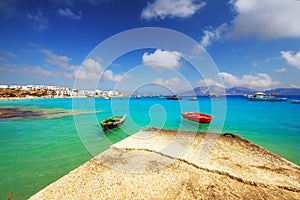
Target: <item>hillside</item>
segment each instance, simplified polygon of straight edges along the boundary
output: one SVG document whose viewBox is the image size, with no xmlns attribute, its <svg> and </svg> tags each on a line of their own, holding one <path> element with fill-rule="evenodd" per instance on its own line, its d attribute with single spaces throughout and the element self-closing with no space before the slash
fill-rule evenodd
<svg viewBox="0 0 300 200">
<path fill-rule="evenodd" d="M 259 91 L 260 90 L 242 87 L 238 87 L 226 88 L 225 89 L 221 87 L 214 85 L 212 86 L 201 86 L 197 87 L 192 90 L 190 90 L 179 93 L 180 96 L 206 96 L 210 94 L 224 95 L 224 90 L 226 93 L 226 95 L 236 95 L 253 94 Z M 275 88 L 277 89 L 265 90 L 266 94 L 276 93 L 278 95 L 300 95 L 300 88 Z"/>
<path fill-rule="evenodd" d="M 4 98 L 15 97 L 25 97 L 30 96 L 37 97 L 41 97 L 49 95 L 54 95 L 55 93 L 54 91 L 50 90 L 31 90 L 13 89 L 0 89 L 0 97 Z"/>
</svg>

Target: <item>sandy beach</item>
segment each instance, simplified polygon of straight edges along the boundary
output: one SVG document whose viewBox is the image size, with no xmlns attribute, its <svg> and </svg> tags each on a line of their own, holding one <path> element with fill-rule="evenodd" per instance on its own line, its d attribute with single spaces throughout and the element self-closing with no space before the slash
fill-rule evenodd
<svg viewBox="0 0 300 200">
<path fill-rule="evenodd" d="M 300 199 L 300 167 L 246 140 L 234 135 L 219 135 L 212 133 L 199 133 L 183 131 L 154 130 L 141 131 L 113 145 L 107 150 L 45 188 L 29 199 L 37 199 Z M 209 142 L 214 145 L 207 155 L 201 154 Z M 216 143 L 210 142 L 216 139 Z"/>
</svg>

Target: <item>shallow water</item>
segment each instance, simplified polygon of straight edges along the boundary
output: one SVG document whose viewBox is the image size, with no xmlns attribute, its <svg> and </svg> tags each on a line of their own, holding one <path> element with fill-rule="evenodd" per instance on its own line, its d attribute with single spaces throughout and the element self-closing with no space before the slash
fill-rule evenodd
<svg viewBox="0 0 300 200">
<path fill-rule="evenodd" d="M 224 132 L 234 133 L 259 145 L 299 165 L 300 161 L 298 154 L 300 147 L 300 104 L 293 104 L 289 102 L 250 102 L 240 97 L 232 97 L 212 99 L 202 97 L 197 101 L 188 101 L 186 97 L 181 101 L 168 101 L 164 99 L 147 98 L 141 99 L 114 99 L 110 101 L 102 99 L 60 99 L 42 99 L 11 101 L 0 101 L 0 108 L 15 107 L 25 110 L 45 111 L 52 114 L 43 117 L 8 119 L 0 119 L 0 178 L 0 199 L 7 199 L 7 192 L 13 192 L 13 197 L 20 195 L 25 199 L 80 165 L 105 150 L 111 145 L 133 134 L 140 129 L 151 126 L 158 128 Z M 188 111 L 198 111 L 215 115 L 211 125 L 201 125 L 181 118 L 180 113 Z M 123 115 L 127 113 L 127 118 L 122 127 L 109 131 L 104 134 L 99 124 L 101 120 L 112 115 Z M 292 99 L 299 99 L 297 96 Z M 223 109 L 227 113 L 222 113 Z"/>
</svg>

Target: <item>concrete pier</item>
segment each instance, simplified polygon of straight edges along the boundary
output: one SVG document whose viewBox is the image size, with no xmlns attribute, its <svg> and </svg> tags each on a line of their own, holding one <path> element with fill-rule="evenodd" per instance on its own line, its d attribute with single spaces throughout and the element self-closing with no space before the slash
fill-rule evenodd
<svg viewBox="0 0 300 200">
<path fill-rule="evenodd" d="M 220 135 L 212 133 L 198 133 L 185 131 L 161 130 L 150 129 L 146 131 L 141 131 L 113 145 L 107 150 L 55 182 L 51 184 L 30 198 L 32 200 L 39 199 L 290 199 L 300 199 L 300 167 L 254 144 L 235 135 Z"/>
</svg>

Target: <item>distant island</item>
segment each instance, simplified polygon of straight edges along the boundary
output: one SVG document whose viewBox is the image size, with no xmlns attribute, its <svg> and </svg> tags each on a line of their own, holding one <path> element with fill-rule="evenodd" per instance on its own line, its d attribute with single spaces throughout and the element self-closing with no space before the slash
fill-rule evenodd
<svg viewBox="0 0 300 200">
<path fill-rule="evenodd" d="M 268 94 L 275 93 L 278 95 L 300 95 L 300 88 L 280 88 L 265 90 L 260 90 L 242 87 L 223 88 L 215 85 L 211 85 L 213 86 L 201 86 L 197 87 L 192 90 L 184 91 L 181 92 L 177 95 L 184 96 L 207 96 L 213 94 L 233 95 L 253 94 L 260 91 L 263 91 Z M 226 92 L 225 93 L 225 94 L 222 93 Z"/>
</svg>

